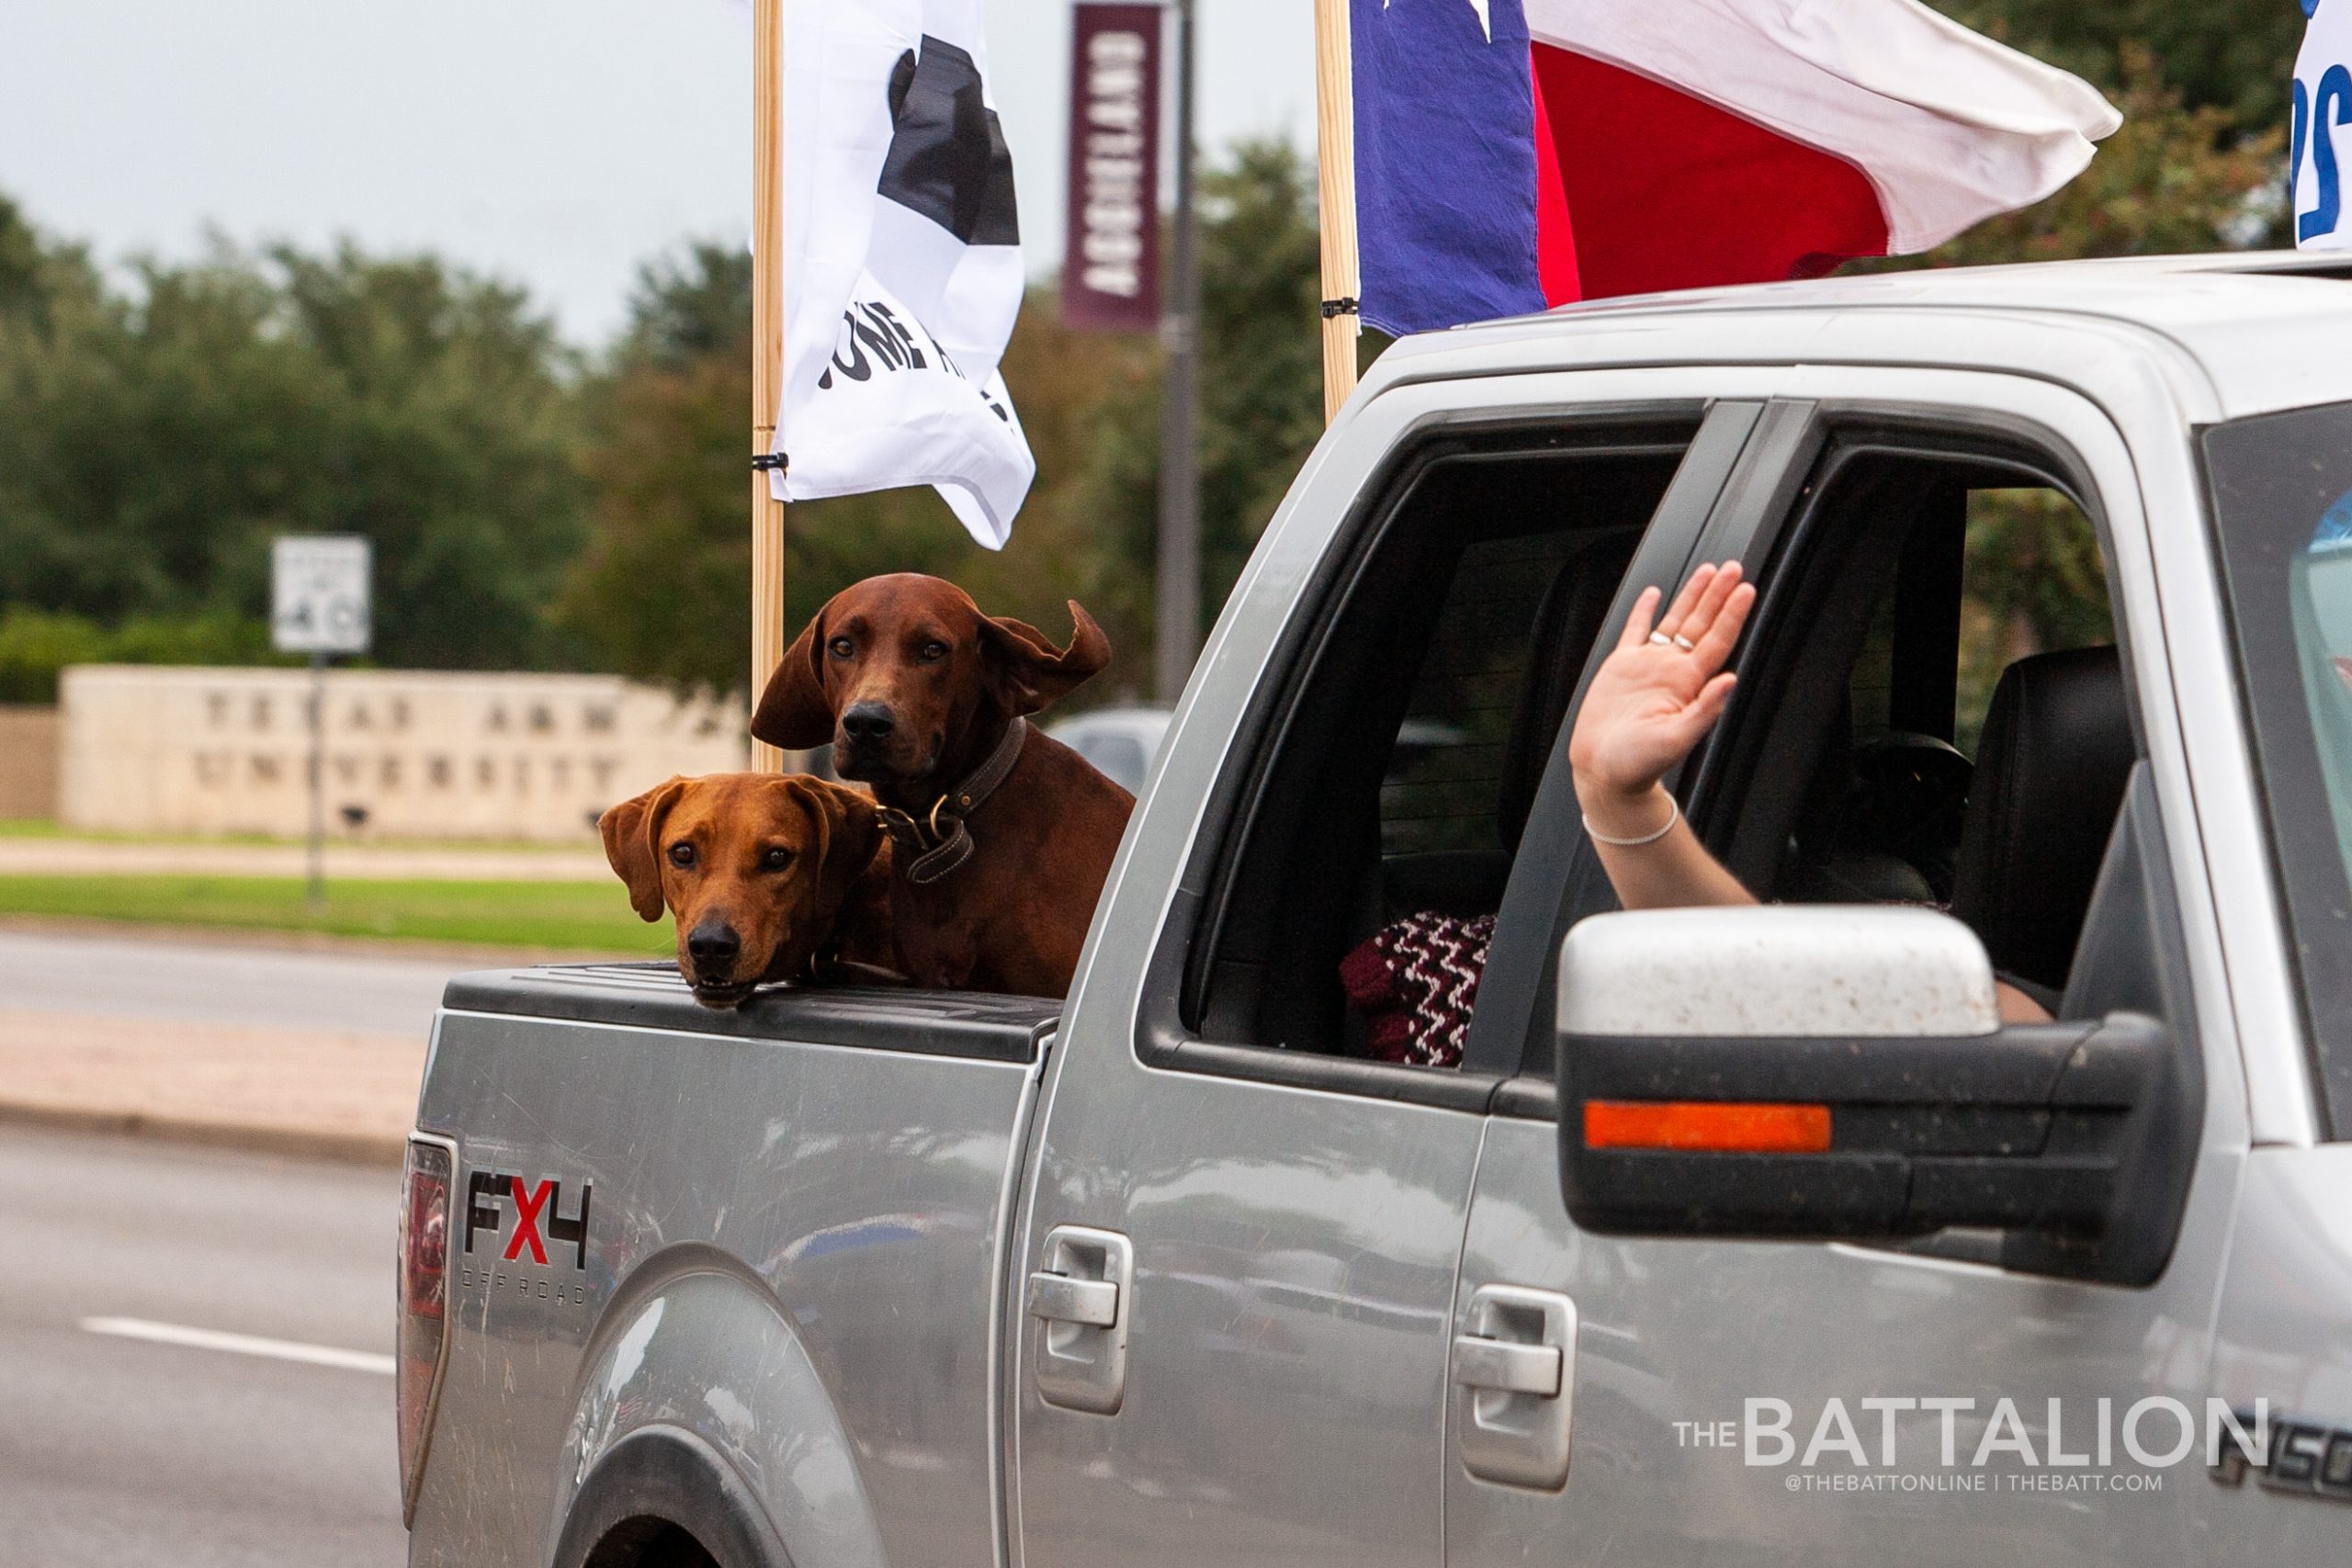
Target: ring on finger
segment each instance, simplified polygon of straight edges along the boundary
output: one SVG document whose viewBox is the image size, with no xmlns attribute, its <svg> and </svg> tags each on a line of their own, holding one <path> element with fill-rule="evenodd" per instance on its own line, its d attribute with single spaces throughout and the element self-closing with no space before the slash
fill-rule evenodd
<svg viewBox="0 0 2352 1568">
<path fill-rule="evenodd" d="M 1653 645 L 1665 646 L 1673 644 L 1679 639 L 1670 637 L 1663 631 L 1653 631 L 1646 640 Z"/>
<path fill-rule="evenodd" d="M 1668 639 L 1675 646 L 1687 652 L 1694 650 L 1695 645 L 1691 639 L 1678 632 Z"/>
</svg>

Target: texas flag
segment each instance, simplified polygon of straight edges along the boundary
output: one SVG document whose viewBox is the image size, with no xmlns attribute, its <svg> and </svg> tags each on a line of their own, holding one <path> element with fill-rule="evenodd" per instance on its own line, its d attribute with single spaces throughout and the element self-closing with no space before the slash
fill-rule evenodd
<svg viewBox="0 0 2352 1568">
<path fill-rule="evenodd" d="M 2080 172 L 2120 118 L 2089 85 L 1968 30 L 1913 0 L 1351 0 L 1362 317 L 1395 333 L 1538 310 L 1577 299 L 1822 275 L 1848 257 L 1924 252 L 1986 218 L 2043 198 Z"/>
</svg>

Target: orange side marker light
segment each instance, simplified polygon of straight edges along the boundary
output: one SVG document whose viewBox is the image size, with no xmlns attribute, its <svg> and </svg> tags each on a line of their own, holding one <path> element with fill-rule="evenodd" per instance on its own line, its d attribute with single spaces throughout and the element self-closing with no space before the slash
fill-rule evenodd
<svg viewBox="0 0 2352 1568">
<path fill-rule="evenodd" d="M 1640 1102 L 1588 1100 L 1584 1112 L 1584 1143 L 1589 1149 L 1657 1149 L 1737 1153 L 1809 1154 L 1827 1152 L 1831 1140 L 1830 1107 L 1819 1104 L 1736 1102 Z"/>
</svg>

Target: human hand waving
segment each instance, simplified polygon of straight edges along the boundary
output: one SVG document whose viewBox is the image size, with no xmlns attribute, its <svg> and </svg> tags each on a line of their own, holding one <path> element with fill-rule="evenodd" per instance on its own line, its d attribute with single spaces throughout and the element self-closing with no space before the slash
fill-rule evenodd
<svg viewBox="0 0 2352 1568">
<path fill-rule="evenodd" d="M 1642 591 L 1619 643 L 1596 671 L 1579 711 L 1570 743 L 1570 759 L 1581 804 L 1589 820 L 1604 830 L 1639 833 L 1645 816 L 1655 828 L 1658 810 L 1650 799 L 1664 773 L 1688 755 L 1726 706 L 1736 677 L 1724 669 L 1755 601 L 1756 590 L 1744 581 L 1738 562 L 1697 567 L 1665 615 L 1653 623 L 1662 594 L 1656 586 Z"/>
</svg>

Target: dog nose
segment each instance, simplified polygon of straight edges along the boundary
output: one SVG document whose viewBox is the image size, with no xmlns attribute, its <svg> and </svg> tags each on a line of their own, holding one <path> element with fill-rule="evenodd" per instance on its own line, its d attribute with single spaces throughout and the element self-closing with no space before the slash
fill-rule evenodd
<svg viewBox="0 0 2352 1568">
<path fill-rule="evenodd" d="M 895 728 L 895 720 L 888 708 L 877 702 L 861 702 L 852 705 L 843 712 L 841 721 L 842 731 L 853 741 L 870 743 L 887 739 Z"/>
<path fill-rule="evenodd" d="M 740 936 L 732 926 L 720 921 L 705 921 L 695 928 L 688 936 L 687 950 L 697 968 L 705 970 L 723 969 L 732 964 L 741 951 Z"/>
</svg>

